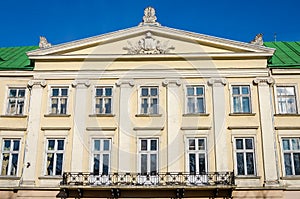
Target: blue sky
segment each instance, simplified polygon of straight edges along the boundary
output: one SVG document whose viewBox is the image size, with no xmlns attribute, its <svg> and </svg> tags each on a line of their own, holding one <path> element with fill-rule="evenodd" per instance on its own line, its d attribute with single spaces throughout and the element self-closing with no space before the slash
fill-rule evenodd
<svg viewBox="0 0 300 199">
<path fill-rule="evenodd" d="M 38 45 L 40 35 L 46 36 L 49 42 L 53 44 L 58 44 L 101 34 L 138 25 L 142 21 L 144 7 L 153 6 L 156 10 L 158 20 L 162 25 L 174 28 L 245 42 L 252 40 L 257 33 L 264 33 L 264 41 L 274 41 L 275 32 L 277 36 L 277 41 L 300 41 L 300 17 L 299 12 L 300 4 L 300 0 L 287 0 L 283 1 L 275 0 L 253 0 L 249 1 L 233 0 L 222 1 L 206 0 L 171 0 L 90 0 L 10 0 L 8 1 L 1 1 L 0 8 L 1 25 L 0 32 L 0 47 L 34 45 Z"/>
</svg>

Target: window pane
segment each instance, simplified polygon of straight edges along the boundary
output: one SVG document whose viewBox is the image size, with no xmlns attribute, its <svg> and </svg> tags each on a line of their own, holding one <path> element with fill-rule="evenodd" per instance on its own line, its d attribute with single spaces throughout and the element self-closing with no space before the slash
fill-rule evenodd
<svg viewBox="0 0 300 199">
<path fill-rule="evenodd" d="M 245 175 L 245 172 L 244 167 L 245 169 L 244 162 L 244 158 L 243 153 L 237 153 L 237 169 L 238 175 Z"/>
<path fill-rule="evenodd" d="M 64 150 L 64 140 L 59 140 L 57 141 L 58 143 L 58 148 L 56 149 L 60 150 Z"/>
<path fill-rule="evenodd" d="M 200 173 L 205 172 L 206 172 L 205 156 L 205 155 L 206 154 L 199 154 L 199 171 Z"/>
<path fill-rule="evenodd" d="M 52 92 L 52 96 L 59 96 L 59 89 L 56 88 L 55 90 L 53 87 Z"/>
<path fill-rule="evenodd" d="M 9 93 L 9 97 L 16 97 L 17 95 L 17 90 L 15 89 L 10 89 Z"/>
<path fill-rule="evenodd" d="M 250 92 L 249 91 L 249 87 L 247 86 L 243 86 L 242 89 L 242 94 L 249 94 Z"/>
<path fill-rule="evenodd" d="M 7 153 L 3 153 L 2 162 L 1 175 L 8 175 L 9 158 L 9 154 Z"/>
<path fill-rule="evenodd" d="M 204 94 L 204 90 L 203 87 L 197 87 L 196 90 L 196 94 L 199 95 L 203 95 Z"/>
<path fill-rule="evenodd" d="M 150 171 L 152 174 L 157 172 L 157 155 L 155 154 L 151 154 L 150 157 L 151 164 L 150 165 Z"/>
<path fill-rule="evenodd" d="M 96 91 L 96 96 L 103 96 L 103 89 L 101 88 L 97 88 Z"/>
<path fill-rule="evenodd" d="M 300 153 L 294 153 L 293 155 L 294 163 L 295 175 L 300 175 Z"/>
<path fill-rule="evenodd" d="M 285 87 L 286 96 L 287 95 L 294 95 L 295 94 L 294 89 L 294 87 Z"/>
<path fill-rule="evenodd" d="M 300 150 L 299 141 L 296 137 L 295 139 L 292 139 L 292 146 L 293 150 Z"/>
<path fill-rule="evenodd" d="M 53 169 L 54 155 L 53 153 L 48 153 L 47 156 L 47 175 L 53 175 L 54 173 L 53 174 Z"/>
<path fill-rule="evenodd" d="M 290 148 L 290 143 L 288 139 L 284 139 L 282 140 L 283 146 L 284 151 L 285 150 L 289 150 Z"/>
<path fill-rule="evenodd" d="M 56 175 L 61 175 L 62 174 L 62 170 L 63 158 L 63 154 L 57 154 L 56 170 L 55 176 Z"/>
<path fill-rule="evenodd" d="M 236 149 L 243 149 L 244 148 L 243 145 L 243 139 L 236 139 Z"/>
<path fill-rule="evenodd" d="M 94 155 L 94 160 L 93 171 L 95 175 L 98 175 L 99 173 L 100 168 L 99 167 L 100 160 L 100 156 L 101 155 L 98 154 Z"/>
<path fill-rule="evenodd" d="M 18 97 L 24 97 L 25 95 L 25 90 L 24 89 L 20 89 L 18 95 Z"/>
<path fill-rule="evenodd" d="M 232 89 L 232 93 L 235 94 L 240 94 L 240 90 L 239 87 L 233 87 Z"/>
<path fill-rule="evenodd" d="M 194 88 L 192 87 L 188 87 L 187 90 L 187 95 L 189 96 L 193 96 L 194 94 Z"/>
<path fill-rule="evenodd" d="M 196 163 L 195 154 L 189 154 L 189 168 L 191 173 L 195 173 L 196 171 Z"/>
<path fill-rule="evenodd" d="M 100 151 L 100 140 L 94 140 L 94 150 L 96 151 Z"/>
<path fill-rule="evenodd" d="M 151 96 L 157 96 L 158 95 L 157 91 L 159 90 L 156 88 L 151 88 Z"/>
<path fill-rule="evenodd" d="M 284 155 L 284 159 L 285 171 L 286 175 L 292 175 L 292 168 L 291 159 L 291 155 L 286 153 Z"/>
<path fill-rule="evenodd" d="M 188 113 L 195 113 L 195 99 L 193 98 L 188 98 L 187 107 L 188 105 Z"/>
<path fill-rule="evenodd" d="M 111 113 L 111 98 L 109 98 L 105 100 L 105 113 Z"/>
<path fill-rule="evenodd" d="M 141 148 L 142 152 L 143 150 L 147 150 L 147 140 L 141 140 Z"/>
<path fill-rule="evenodd" d="M 245 113 L 249 113 L 250 111 L 250 98 L 248 97 L 242 97 L 243 108 L 243 112 Z"/>
<path fill-rule="evenodd" d="M 151 149 L 149 150 L 153 151 L 156 151 L 157 149 L 157 140 L 151 140 Z"/>
<path fill-rule="evenodd" d="M 109 171 L 109 155 L 107 154 L 103 154 L 103 169 L 102 173 L 107 175 Z"/>
<path fill-rule="evenodd" d="M 151 113 L 153 114 L 157 114 L 158 112 L 158 99 L 157 98 L 153 98 L 152 100 L 151 107 L 151 111 L 152 109 Z"/>
<path fill-rule="evenodd" d="M 103 141 L 104 143 L 103 142 L 104 146 L 103 150 L 105 151 L 109 151 L 110 147 L 110 140 L 105 140 Z"/>
<path fill-rule="evenodd" d="M 205 144 L 204 139 L 198 139 L 198 150 L 205 150 Z"/>
<path fill-rule="evenodd" d="M 246 144 L 245 142 L 246 146 L 246 149 L 253 149 L 253 144 L 252 139 L 245 139 Z"/>
<path fill-rule="evenodd" d="M 55 142 L 55 140 L 48 140 L 48 150 L 54 150 Z"/>
<path fill-rule="evenodd" d="M 10 150 L 11 140 L 4 140 L 4 151 L 9 151 Z"/>
<path fill-rule="evenodd" d="M 10 175 L 16 175 L 17 173 L 18 159 L 18 154 L 12 154 L 12 162 Z"/>
<path fill-rule="evenodd" d="M 63 88 L 62 90 L 61 88 L 61 95 L 63 96 L 67 96 L 68 94 L 68 89 L 67 88 Z"/>
<path fill-rule="evenodd" d="M 195 140 L 193 139 L 189 139 L 189 150 L 195 150 L 196 149 L 195 144 Z"/>
<path fill-rule="evenodd" d="M 204 113 L 204 101 L 203 100 L 205 99 L 201 98 L 197 98 L 197 110 L 198 108 L 197 112 L 200 113 Z"/>
<path fill-rule="evenodd" d="M 141 154 L 141 172 L 142 174 L 147 173 L 147 155 L 145 154 Z"/>
<path fill-rule="evenodd" d="M 112 88 L 106 88 L 106 94 L 104 95 L 108 96 L 112 96 Z"/>
<path fill-rule="evenodd" d="M 19 149 L 20 141 L 18 140 L 14 140 L 13 143 L 13 151 L 19 151 Z"/>
<path fill-rule="evenodd" d="M 250 175 L 254 175 L 254 160 L 253 153 L 246 153 L 246 157 L 247 169 L 247 174 Z"/>
<path fill-rule="evenodd" d="M 148 96 L 148 88 L 142 88 L 142 96 Z"/>
<path fill-rule="evenodd" d="M 234 112 L 241 112 L 241 108 L 240 99 L 239 97 L 233 97 L 233 106 Z"/>
<path fill-rule="evenodd" d="M 142 108 L 142 113 L 148 113 L 148 103 L 147 99 L 142 99 L 141 110 Z"/>
</svg>

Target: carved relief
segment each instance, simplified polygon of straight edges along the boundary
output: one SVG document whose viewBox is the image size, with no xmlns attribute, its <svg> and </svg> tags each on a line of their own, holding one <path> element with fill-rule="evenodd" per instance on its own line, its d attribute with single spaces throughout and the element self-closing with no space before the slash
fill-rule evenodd
<svg viewBox="0 0 300 199">
<path fill-rule="evenodd" d="M 155 15 L 155 9 L 151 7 L 147 7 L 144 11 L 143 22 L 142 22 L 138 25 L 142 26 L 140 25 L 160 25 L 157 21 L 156 23 L 157 17 Z"/>
<path fill-rule="evenodd" d="M 162 43 L 154 38 L 153 38 L 151 33 L 149 32 L 147 32 L 144 38 L 140 39 L 137 43 L 138 44 L 133 45 L 129 40 L 128 42 L 128 46 L 123 48 L 123 49 L 128 51 L 128 54 L 164 54 L 169 53 L 170 50 L 174 50 L 175 49 L 173 46 L 169 46 L 168 43 L 168 41 L 166 41 Z"/>
<path fill-rule="evenodd" d="M 263 35 L 264 34 L 260 33 L 256 35 L 255 38 L 249 43 L 262 46 L 263 44 Z"/>
<path fill-rule="evenodd" d="M 51 47 L 51 43 L 48 42 L 46 38 L 47 37 L 41 36 L 40 37 L 39 47 L 42 48 L 47 48 Z"/>
</svg>

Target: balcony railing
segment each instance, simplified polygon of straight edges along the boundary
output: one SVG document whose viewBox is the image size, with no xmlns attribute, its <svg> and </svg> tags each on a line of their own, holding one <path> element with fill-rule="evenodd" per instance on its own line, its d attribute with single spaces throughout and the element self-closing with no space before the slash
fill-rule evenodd
<svg viewBox="0 0 300 199">
<path fill-rule="evenodd" d="M 63 176 L 63 180 L 61 183 L 62 186 L 120 186 L 124 185 L 129 186 L 172 186 L 176 185 L 181 186 L 204 186 L 223 185 L 227 185 L 231 186 L 234 185 L 234 176 L 233 172 L 223 172 L 201 173 L 184 173 L 180 172 L 154 173 L 120 173 L 98 174 L 86 172 L 64 172 Z"/>
</svg>

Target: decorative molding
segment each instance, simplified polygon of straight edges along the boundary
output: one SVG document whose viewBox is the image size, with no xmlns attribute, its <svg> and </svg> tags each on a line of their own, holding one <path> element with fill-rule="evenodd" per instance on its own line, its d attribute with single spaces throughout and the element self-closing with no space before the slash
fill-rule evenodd
<svg viewBox="0 0 300 199">
<path fill-rule="evenodd" d="M 35 86 L 39 86 L 43 88 L 46 87 L 47 83 L 45 80 L 30 80 L 27 85 L 29 89 L 33 88 Z"/>
<path fill-rule="evenodd" d="M 181 116 L 188 117 L 206 117 L 210 115 L 209 113 L 186 113 Z"/>
<path fill-rule="evenodd" d="M 7 131 L 25 131 L 28 129 L 26 128 L 21 128 L 23 127 L 18 128 L 10 127 L 0 127 L 0 130 Z"/>
<path fill-rule="evenodd" d="M 253 80 L 253 83 L 257 85 L 272 85 L 276 82 L 275 81 L 273 78 L 269 77 L 264 77 L 266 78 L 257 78 Z"/>
<path fill-rule="evenodd" d="M 179 80 L 164 80 L 162 83 L 162 85 L 166 87 L 167 86 L 171 85 L 172 84 L 177 86 L 181 86 L 182 82 L 181 84 L 181 80 L 177 79 Z"/>
<path fill-rule="evenodd" d="M 50 113 L 52 114 L 44 114 L 44 117 L 69 117 L 72 115 L 68 114 L 54 114 Z"/>
<path fill-rule="evenodd" d="M 212 86 L 219 85 L 225 86 L 227 83 L 226 79 L 224 78 L 211 78 L 208 80 L 208 84 Z"/>
<path fill-rule="evenodd" d="M 162 26 L 159 24 L 161 23 L 156 22 L 157 18 L 155 14 L 155 9 L 152 7 L 148 7 L 144 9 L 143 23 L 142 21 L 139 25 L 139 26 L 148 25 Z"/>
<path fill-rule="evenodd" d="M 162 114 L 136 114 L 135 117 L 162 117 Z"/>
<path fill-rule="evenodd" d="M 86 130 L 89 131 L 114 131 L 118 128 L 116 127 L 87 127 Z"/>
<path fill-rule="evenodd" d="M 254 116 L 257 114 L 255 113 L 230 113 L 229 116 Z"/>
<path fill-rule="evenodd" d="M 126 85 L 126 84 L 132 87 L 135 85 L 135 84 L 134 80 L 118 80 L 120 81 L 116 82 L 116 86 L 120 87 L 122 85 Z"/>
<path fill-rule="evenodd" d="M 300 126 L 277 126 L 276 125 L 275 130 L 300 130 Z"/>
<path fill-rule="evenodd" d="M 51 43 L 48 42 L 46 38 L 47 37 L 41 36 L 40 37 L 39 45 L 40 49 L 47 48 L 51 47 L 52 46 Z"/>
<path fill-rule="evenodd" d="M 126 41 L 128 42 L 128 46 L 127 47 L 123 47 L 123 49 L 128 51 L 127 55 L 128 54 L 165 54 L 169 53 L 170 50 L 174 50 L 176 48 L 168 45 L 169 41 L 161 42 L 152 37 L 152 33 L 151 32 L 147 32 L 144 38 L 140 39 L 136 44 L 132 44 L 130 41 Z"/>
<path fill-rule="evenodd" d="M 1 118 L 24 118 L 28 117 L 28 115 L 0 115 Z"/>
<path fill-rule="evenodd" d="M 237 129 L 257 129 L 260 127 L 258 126 L 228 126 L 229 131 L 230 130 Z"/>
<path fill-rule="evenodd" d="M 133 130 L 138 131 L 139 130 L 143 130 L 145 131 L 150 130 L 160 130 L 161 131 L 165 128 L 163 127 L 134 127 Z"/>
<path fill-rule="evenodd" d="M 41 127 L 41 130 L 69 130 L 72 128 L 70 127 L 59 127 L 55 126 L 57 127 Z"/>
<path fill-rule="evenodd" d="M 89 117 L 115 117 L 115 114 L 89 114 Z"/>
<path fill-rule="evenodd" d="M 196 127 L 189 126 L 187 127 L 182 127 L 179 129 L 184 130 L 209 130 L 213 127 L 208 126 L 204 127 L 206 126 Z"/>
<path fill-rule="evenodd" d="M 75 80 L 72 82 L 72 86 L 76 88 L 77 86 L 81 86 L 88 87 L 90 86 L 90 81 L 89 80 L 77 79 L 79 80 Z"/>
</svg>

